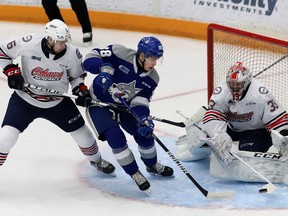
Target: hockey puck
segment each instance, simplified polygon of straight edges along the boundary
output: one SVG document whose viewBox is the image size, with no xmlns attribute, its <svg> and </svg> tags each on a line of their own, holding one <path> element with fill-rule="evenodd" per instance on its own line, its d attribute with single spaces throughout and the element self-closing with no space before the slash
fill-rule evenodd
<svg viewBox="0 0 288 216">
<path fill-rule="evenodd" d="M 265 188 L 261 189 L 260 188 L 259 193 L 266 193 L 267 191 L 267 189 L 263 189 Z"/>
</svg>

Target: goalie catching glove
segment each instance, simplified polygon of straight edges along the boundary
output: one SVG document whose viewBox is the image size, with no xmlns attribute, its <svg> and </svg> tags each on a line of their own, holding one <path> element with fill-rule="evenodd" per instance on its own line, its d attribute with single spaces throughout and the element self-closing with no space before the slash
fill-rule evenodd
<svg viewBox="0 0 288 216">
<path fill-rule="evenodd" d="M 208 138 L 200 139 L 206 142 L 209 146 L 219 161 L 223 166 L 228 168 L 232 166 L 232 163 L 234 158 L 229 152 L 232 146 L 233 141 L 232 140 L 230 136 L 226 133 L 222 133 L 217 135 L 212 138 Z"/>
<path fill-rule="evenodd" d="M 73 94 L 79 96 L 77 97 L 79 98 L 75 99 L 75 103 L 80 106 L 87 107 L 91 105 L 92 99 L 89 91 L 87 87 L 84 83 L 80 83 L 79 85 L 75 87 L 72 91 Z"/>
<path fill-rule="evenodd" d="M 286 129 L 284 129 L 279 132 L 282 136 L 282 143 L 280 147 L 280 151 L 279 152 L 281 156 L 280 160 L 283 161 L 284 161 L 288 160 L 288 130 Z"/>
<path fill-rule="evenodd" d="M 3 72 L 8 78 L 8 86 L 13 89 L 15 89 L 22 90 L 24 87 L 24 79 L 21 73 L 20 67 L 18 67 L 18 64 L 9 64 L 4 68 Z"/>
</svg>

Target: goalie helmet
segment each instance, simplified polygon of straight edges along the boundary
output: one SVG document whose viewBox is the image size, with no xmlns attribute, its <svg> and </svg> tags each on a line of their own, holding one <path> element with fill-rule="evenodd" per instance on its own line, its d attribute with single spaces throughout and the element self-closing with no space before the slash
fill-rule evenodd
<svg viewBox="0 0 288 216">
<path fill-rule="evenodd" d="M 236 62 L 229 70 L 226 77 L 226 82 L 228 86 L 231 91 L 234 100 L 239 100 L 244 91 L 245 91 L 251 82 L 252 78 L 252 74 L 248 69 L 244 67 L 242 62 Z"/>
<path fill-rule="evenodd" d="M 163 55 L 163 51 L 164 53 L 163 47 L 160 41 L 156 38 L 152 36 L 148 37 L 145 37 L 143 38 L 139 41 L 138 46 L 137 53 L 139 53 L 139 54 L 143 52 L 145 56 L 145 58 L 152 57 L 161 58 Z"/>
<path fill-rule="evenodd" d="M 62 41 L 67 42 L 71 40 L 71 37 L 69 29 L 67 25 L 62 21 L 58 19 L 53 19 L 53 20 L 47 23 L 45 29 L 45 38 L 51 37 L 55 42 L 58 41 Z"/>
</svg>

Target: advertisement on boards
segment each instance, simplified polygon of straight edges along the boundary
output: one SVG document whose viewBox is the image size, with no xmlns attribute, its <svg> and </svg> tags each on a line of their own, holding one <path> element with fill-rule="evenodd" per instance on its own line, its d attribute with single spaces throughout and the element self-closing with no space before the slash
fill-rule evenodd
<svg viewBox="0 0 288 216">
<path fill-rule="evenodd" d="M 288 15 L 287 11 L 288 5 L 288 0 L 176 0 L 126 0 L 86 0 L 87 5 L 89 10 L 113 12 L 159 17 L 184 20 L 189 20 L 197 22 L 212 23 L 210 22 L 219 23 L 237 21 L 252 21 L 269 23 L 279 25 L 288 26 Z M 0 4 L 37 6 L 41 7 L 41 1 L 37 0 L 1 0 Z M 69 1 L 65 0 L 58 0 L 58 6 L 64 8 L 71 8 Z"/>
</svg>

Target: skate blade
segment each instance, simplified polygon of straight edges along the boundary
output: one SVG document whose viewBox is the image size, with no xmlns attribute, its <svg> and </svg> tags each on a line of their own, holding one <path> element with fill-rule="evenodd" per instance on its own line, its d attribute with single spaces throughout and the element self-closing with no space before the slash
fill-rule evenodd
<svg viewBox="0 0 288 216">
<path fill-rule="evenodd" d="M 146 189 L 148 190 L 140 191 L 148 195 L 149 196 L 151 196 L 152 192 L 150 188 Z"/>
<path fill-rule="evenodd" d="M 113 170 L 113 172 L 108 174 L 104 173 L 102 173 L 108 176 L 115 177 L 116 177 L 116 174 Z"/>
<path fill-rule="evenodd" d="M 100 175 L 104 177 L 116 177 L 116 174 L 114 170 L 112 173 L 104 173 L 101 171 L 97 170 Z"/>
<path fill-rule="evenodd" d="M 155 173 L 150 173 L 148 174 L 154 177 L 161 178 L 175 178 L 174 174 L 170 176 L 163 176 L 159 174 Z"/>
</svg>

